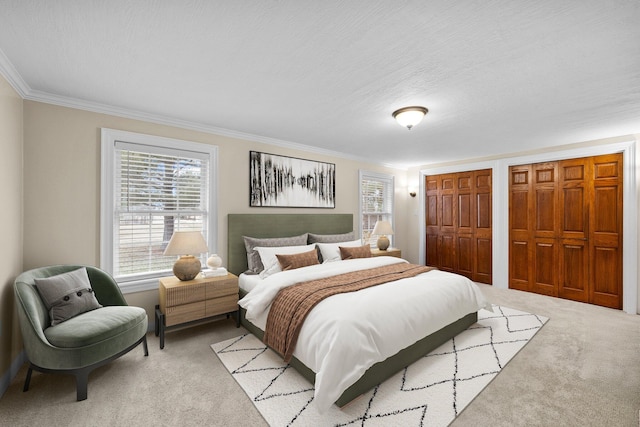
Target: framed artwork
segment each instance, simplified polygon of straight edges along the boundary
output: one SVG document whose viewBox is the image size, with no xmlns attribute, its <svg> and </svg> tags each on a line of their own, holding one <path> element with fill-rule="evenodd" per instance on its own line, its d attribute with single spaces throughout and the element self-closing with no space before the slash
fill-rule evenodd
<svg viewBox="0 0 640 427">
<path fill-rule="evenodd" d="M 335 164 L 302 159 L 259 152 L 250 151 L 250 207 L 294 207 L 317 208 L 335 208 Z"/>
</svg>

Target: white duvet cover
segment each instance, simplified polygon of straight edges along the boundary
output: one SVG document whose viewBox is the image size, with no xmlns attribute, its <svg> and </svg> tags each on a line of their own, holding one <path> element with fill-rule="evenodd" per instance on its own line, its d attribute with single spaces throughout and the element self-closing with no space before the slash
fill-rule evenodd
<svg viewBox="0 0 640 427">
<path fill-rule="evenodd" d="M 293 355 L 316 373 L 314 404 L 320 412 L 328 409 L 348 387 L 358 380 L 368 368 L 471 312 L 490 307 L 478 287 L 466 277 L 436 270 L 418 276 L 367 288 L 359 291 L 331 296 L 318 304 L 308 315 L 301 330 Z M 406 261 L 393 257 L 373 257 L 316 265 L 278 273 L 264 279 L 238 303 L 247 310 L 246 318 L 260 329 L 265 329 L 268 312 L 272 302 L 279 290 L 297 283 L 363 269 L 377 267 Z"/>
</svg>

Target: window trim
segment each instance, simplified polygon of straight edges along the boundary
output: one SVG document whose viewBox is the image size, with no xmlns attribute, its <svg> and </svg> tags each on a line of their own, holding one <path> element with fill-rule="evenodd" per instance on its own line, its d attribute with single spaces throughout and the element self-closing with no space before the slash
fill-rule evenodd
<svg viewBox="0 0 640 427">
<path fill-rule="evenodd" d="M 395 175 L 369 171 L 360 169 L 359 172 L 358 191 L 359 197 L 359 227 L 361 240 L 365 245 L 364 236 L 362 235 L 363 227 L 363 211 L 362 188 L 362 182 L 364 179 L 384 181 L 389 181 L 391 188 L 391 192 L 390 199 L 392 204 L 391 209 L 391 222 L 394 229 L 394 235 L 396 227 L 395 218 Z M 390 236 L 391 246 L 389 247 L 393 247 L 394 240 L 393 236 Z M 372 244 L 372 248 L 377 248 L 377 246 Z"/>
<path fill-rule="evenodd" d="M 209 162 L 209 177 L 208 238 L 207 245 L 211 254 L 217 253 L 218 232 L 217 228 L 218 220 L 217 198 L 218 166 L 217 162 L 218 154 L 218 147 L 213 145 L 163 137 L 105 128 L 101 128 L 101 169 L 100 244 L 100 268 L 113 275 L 113 243 L 113 223 L 115 180 L 115 165 L 116 145 L 118 141 L 150 147 L 150 151 L 170 149 L 185 152 L 198 153 L 207 157 Z M 158 278 L 154 277 L 118 283 L 123 293 L 130 293 L 158 289 Z"/>
</svg>

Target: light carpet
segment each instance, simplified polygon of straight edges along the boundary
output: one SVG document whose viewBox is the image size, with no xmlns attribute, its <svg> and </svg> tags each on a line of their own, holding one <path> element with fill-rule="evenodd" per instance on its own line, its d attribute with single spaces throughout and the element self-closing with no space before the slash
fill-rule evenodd
<svg viewBox="0 0 640 427">
<path fill-rule="evenodd" d="M 502 369 L 529 341 L 549 318 L 495 305 L 492 312 L 483 309 L 478 312 L 478 322 L 449 341 L 341 409 L 335 406 L 320 414 L 312 403 L 314 390 L 313 386 L 256 337 L 248 333 L 210 346 L 271 426 L 338 426 L 359 425 L 447 426 L 477 396 Z"/>
</svg>

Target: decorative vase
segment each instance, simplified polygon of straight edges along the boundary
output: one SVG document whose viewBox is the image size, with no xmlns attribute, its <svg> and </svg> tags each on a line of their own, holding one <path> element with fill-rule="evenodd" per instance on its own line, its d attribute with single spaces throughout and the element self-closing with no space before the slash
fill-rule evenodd
<svg viewBox="0 0 640 427">
<path fill-rule="evenodd" d="M 221 266 L 222 264 L 222 259 L 216 254 L 212 254 L 207 260 L 207 266 L 213 270 L 214 270 Z"/>
<path fill-rule="evenodd" d="M 377 241 L 377 245 L 378 249 L 382 251 L 386 251 L 388 248 L 390 244 L 390 242 L 388 238 L 384 235 L 383 235 L 379 237 Z"/>
<path fill-rule="evenodd" d="M 184 281 L 189 281 L 194 279 L 198 274 L 200 272 L 201 264 L 199 259 L 191 255 L 186 255 L 180 257 L 173 266 L 173 270 L 174 274 L 179 280 Z"/>
</svg>

